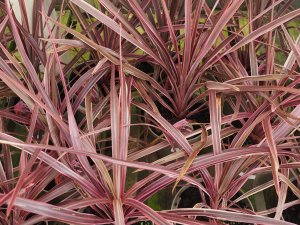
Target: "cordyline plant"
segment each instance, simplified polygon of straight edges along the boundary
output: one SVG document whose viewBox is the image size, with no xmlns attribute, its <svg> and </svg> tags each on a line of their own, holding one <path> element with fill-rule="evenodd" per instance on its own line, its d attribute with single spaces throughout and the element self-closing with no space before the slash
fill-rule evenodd
<svg viewBox="0 0 300 225">
<path fill-rule="evenodd" d="M 0 173 L 0 225 L 15 224 L 29 225 L 38 224 L 185 224 L 189 225 L 238 224 L 264 224 L 281 225 L 299 223 L 296 216 L 289 216 L 290 209 L 299 210 L 300 198 L 300 154 L 299 150 L 300 100 L 299 82 L 300 78 L 300 11 L 296 1 L 272 0 L 257 1 L 247 0 L 219 0 L 213 1 L 197 0 L 173 1 L 157 0 L 92 0 L 64 0 L 12 1 L 0 1 L 0 97 L 0 138 L 1 150 Z M 200 201 L 188 208 L 171 208 L 170 200 L 182 186 L 195 188 Z M 152 204 L 155 197 L 159 205 Z"/>
</svg>

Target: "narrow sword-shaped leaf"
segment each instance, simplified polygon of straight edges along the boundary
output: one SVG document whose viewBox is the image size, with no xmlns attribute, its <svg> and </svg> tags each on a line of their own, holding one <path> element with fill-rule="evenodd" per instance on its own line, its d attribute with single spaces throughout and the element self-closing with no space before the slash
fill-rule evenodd
<svg viewBox="0 0 300 225">
<path fill-rule="evenodd" d="M 81 213 L 71 210 L 60 207 L 54 206 L 49 204 L 22 198 L 17 197 L 14 202 L 14 206 L 21 208 L 23 210 L 33 213 L 41 215 L 46 216 L 49 218 L 55 218 L 59 220 L 71 223 L 82 224 L 108 224 L 106 223 L 110 221 L 109 220 L 105 220 L 98 217 L 94 215 L 83 213 Z"/>
<path fill-rule="evenodd" d="M 177 179 L 176 180 L 175 184 L 174 184 L 172 192 L 174 192 L 175 189 L 180 180 L 181 180 L 182 176 L 184 176 L 186 172 L 189 168 L 193 161 L 199 153 L 205 146 L 207 142 L 207 132 L 204 126 L 202 126 L 202 131 L 200 144 L 199 145 L 189 156 L 181 170 L 179 175 Z"/>
<path fill-rule="evenodd" d="M 243 213 L 239 213 L 222 210 L 210 209 L 198 209 L 194 208 L 192 209 L 178 209 L 172 210 L 172 213 L 176 213 L 177 215 L 206 216 L 211 218 L 220 219 L 238 222 L 243 222 L 247 223 L 250 221 L 253 223 L 263 224 L 270 225 L 293 225 L 293 223 L 282 221 L 277 220 L 267 217 L 260 216 L 256 215 L 252 215 Z"/>
<path fill-rule="evenodd" d="M 215 91 L 210 91 L 209 94 L 209 103 L 211 127 L 212 137 L 213 151 L 214 155 L 222 154 L 221 137 L 220 133 L 221 129 L 221 96 L 217 95 Z M 215 168 L 215 185 L 218 190 L 222 172 L 222 165 L 216 165 Z"/>
<path fill-rule="evenodd" d="M 280 191 L 279 178 L 278 179 L 279 162 L 277 154 L 277 150 L 272 131 L 272 128 L 270 120 L 270 116 L 267 116 L 262 122 L 263 128 L 265 132 L 265 136 L 268 144 L 270 148 L 270 154 L 272 170 L 273 177 L 275 185 L 275 189 L 278 195 L 279 195 Z"/>
</svg>

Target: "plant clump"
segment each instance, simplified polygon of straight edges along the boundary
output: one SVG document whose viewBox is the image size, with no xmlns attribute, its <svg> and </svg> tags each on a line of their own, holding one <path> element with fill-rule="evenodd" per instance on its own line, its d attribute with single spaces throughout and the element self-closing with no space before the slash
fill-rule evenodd
<svg viewBox="0 0 300 225">
<path fill-rule="evenodd" d="M 299 212 L 300 198 L 300 153 L 299 149 L 300 105 L 300 10 L 298 1 L 268 0 L 261 1 L 243 0 L 184 0 L 141 1 L 135 0 L 112 1 L 108 0 L 49 0 L 37 1 L 5 0 L 0 2 L 0 193 L 0 225 L 21 224 L 27 225 L 44 224 L 105 224 L 130 225 L 155 224 L 159 225 L 176 224 L 200 225 L 233 224 L 260 224 L 279 225 L 300 224 Z M 173 201 L 174 196 L 178 196 L 176 208 Z"/>
</svg>

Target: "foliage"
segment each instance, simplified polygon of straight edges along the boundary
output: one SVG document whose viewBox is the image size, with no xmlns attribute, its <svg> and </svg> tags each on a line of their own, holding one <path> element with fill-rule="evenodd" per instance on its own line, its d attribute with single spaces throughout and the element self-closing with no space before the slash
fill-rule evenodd
<svg viewBox="0 0 300 225">
<path fill-rule="evenodd" d="M 274 0 L 256 1 L 248 0 L 184 1 L 128 0 L 116 1 L 104 0 L 98 1 L 70 0 L 34 1 L 33 9 L 26 8 L 26 0 L 19 1 L 21 15 L 15 15 L 9 0 L 1 1 L 0 44 L 0 140 L 1 146 L 0 177 L 1 181 L 0 192 L 0 223 L 4 225 L 13 224 L 31 225 L 47 221 L 57 221 L 69 224 L 145 224 L 151 221 L 156 224 L 204 224 L 245 223 L 281 225 L 293 223 L 286 221 L 285 212 L 300 204 L 299 176 L 300 162 L 299 142 L 300 106 L 299 76 L 300 54 L 300 9 L 294 6 L 293 1 Z M 198 188 L 201 201 L 191 208 L 172 209 L 167 206 L 163 207 L 163 202 L 175 195 L 179 188 L 186 185 Z M 266 189 L 276 197 L 260 199 Z M 146 203 L 161 202 L 159 206 Z M 245 200 L 251 203 L 247 205 L 242 204 Z"/>
</svg>

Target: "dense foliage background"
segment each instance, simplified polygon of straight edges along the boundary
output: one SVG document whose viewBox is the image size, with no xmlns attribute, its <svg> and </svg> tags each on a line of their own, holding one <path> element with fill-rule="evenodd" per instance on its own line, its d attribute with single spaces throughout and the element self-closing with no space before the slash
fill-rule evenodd
<svg viewBox="0 0 300 225">
<path fill-rule="evenodd" d="M 0 139 L 1 149 L 0 172 L 0 225 L 64 224 L 185 224 L 189 225 L 242 224 L 262 224 L 283 225 L 300 223 L 300 147 L 299 142 L 300 104 L 300 10 L 298 1 L 285 0 L 218 0 L 214 1 L 196 0 L 112 0 L 26 0 L 13 1 L 0 1 Z"/>
</svg>

